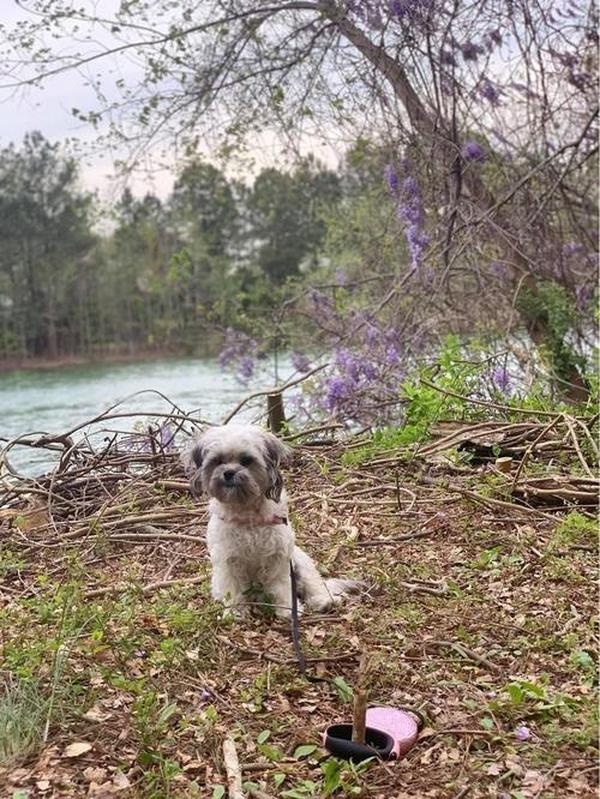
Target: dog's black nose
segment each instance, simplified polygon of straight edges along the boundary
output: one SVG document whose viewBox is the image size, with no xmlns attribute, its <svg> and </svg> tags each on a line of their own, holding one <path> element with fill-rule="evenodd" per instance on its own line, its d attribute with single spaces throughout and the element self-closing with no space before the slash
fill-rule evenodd
<svg viewBox="0 0 600 799">
<path fill-rule="evenodd" d="M 236 471 L 234 470 L 225 470 L 223 473 L 223 478 L 225 482 L 232 482 L 233 478 L 235 477 Z"/>
</svg>

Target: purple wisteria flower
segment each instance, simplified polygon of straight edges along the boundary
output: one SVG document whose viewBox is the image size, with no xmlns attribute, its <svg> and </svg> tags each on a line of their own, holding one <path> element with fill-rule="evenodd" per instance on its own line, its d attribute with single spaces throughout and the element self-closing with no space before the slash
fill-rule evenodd
<svg viewBox="0 0 600 799">
<path fill-rule="evenodd" d="M 233 368 L 237 369 L 236 377 L 241 383 L 246 384 L 254 374 L 258 352 L 258 343 L 248 335 L 229 327 L 225 332 L 225 340 L 223 348 L 220 353 L 218 359 L 221 368 Z"/>
<path fill-rule="evenodd" d="M 175 431 L 168 422 L 164 422 L 159 427 L 157 432 L 160 445 L 165 452 L 169 452 L 174 451 L 175 447 L 174 443 Z"/>
<path fill-rule="evenodd" d="M 367 361 L 362 364 L 362 374 L 366 381 L 372 382 L 376 380 L 378 376 L 378 370 L 375 364 Z"/>
<path fill-rule="evenodd" d="M 337 285 L 341 287 L 345 286 L 347 282 L 348 278 L 346 272 L 342 269 L 337 269 L 334 274 L 334 278 Z"/>
<path fill-rule="evenodd" d="M 484 54 L 484 49 L 479 45 L 473 42 L 468 41 L 460 45 L 461 55 L 465 61 L 477 61 L 480 55 Z"/>
<path fill-rule="evenodd" d="M 396 170 L 392 164 L 388 164 L 384 169 L 384 176 L 386 180 L 390 193 L 395 197 L 397 197 L 399 193 L 400 182 Z"/>
<path fill-rule="evenodd" d="M 134 432 L 121 438 L 118 445 L 127 451 L 143 453 L 156 453 L 158 450 L 166 453 L 175 451 L 175 430 L 167 420 L 156 427 L 149 423 L 136 424 Z"/>
<path fill-rule="evenodd" d="M 371 348 L 376 346 L 380 336 L 380 332 L 372 323 L 368 323 L 365 327 L 363 336 L 366 344 Z"/>
<path fill-rule="evenodd" d="M 479 88 L 479 92 L 483 98 L 487 100 L 492 106 L 498 106 L 500 102 L 501 91 L 489 80 L 485 79 Z"/>
<path fill-rule="evenodd" d="M 497 366 L 492 373 L 492 382 L 497 390 L 504 394 L 508 394 L 511 389 L 511 381 L 506 366 Z"/>
<path fill-rule="evenodd" d="M 498 29 L 493 29 L 488 32 L 488 39 L 490 43 L 497 46 L 501 45 L 503 40 L 501 31 Z"/>
<path fill-rule="evenodd" d="M 446 50 L 442 50 L 440 53 L 440 62 L 445 65 L 452 66 L 457 66 L 456 58 L 454 56 L 450 51 Z"/>
<path fill-rule="evenodd" d="M 412 265 L 415 269 L 421 264 L 424 253 L 431 239 L 423 230 L 425 217 L 422 199 L 418 183 L 413 174 L 414 167 L 410 159 L 405 158 L 400 162 L 405 176 L 401 182 L 398 175 L 392 164 L 387 166 L 385 172 L 386 181 L 391 194 L 397 202 L 397 215 L 404 225 L 406 239 L 411 255 Z"/>
<path fill-rule="evenodd" d="M 213 697 L 212 693 L 209 689 L 203 688 L 198 697 L 198 700 L 201 705 L 206 703 L 212 701 Z"/>
<path fill-rule="evenodd" d="M 575 292 L 575 300 L 577 309 L 580 311 L 584 310 L 594 296 L 596 286 L 592 283 L 587 283 L 576 287 Z"/>
<path fill-rule="evenodd" d="M 240 359 L 238 369 L 238 375 L 239 379 L 243 382 L 248 382 L 254 373 L 255 367 L 255 361 L 253 357 L 248 355 Z"/>
<path fill-rule="evenodd" d="M 366 13 L 366 22 L 368 26 L 372 29 L 376 30 L 380 30 L 383 26 L 383 19 L 379 9 L 376 7 L 368 7 Z"/>
<path fill-rule="evenodd" d="M 333 306 L 333 303 L 330 297 L 318 290 L 312 289 L 309 294 L 309 298 L 315 310 L 326 315 L 330 312 Z"/>
<path fill-rule="evenodd" d="M 327 391 L 325 399 L 325 406 L 329 412 L 334 412 L 340 409 L 344 402 L 348 398 L 348 394 L 351 393 L 352 389 L 346 380 L 339 376 L 335 376 L 329 380 L 327 387 Z"/>
<path fill-rule="evenodd" d="M 423 232 L 424 212 L 422 200 L 417 182 L 414 177 L 409 176 L 403 181 L 402 190 L 402 198 L 398 206 L 398 215 L 405 223 L 405 233 L 411 254 L 413 267 L 418 267 L 421 262 L 429 241 L 429 236 Z"/>
<path fill-rule="evenodd" d="M 590 73 L 579 71 L 573 71 L 568 74 L 567 81 L 578 89 L 581 90 L 585 89 L 588 85 L 593 85 L 594 81 L 594 77 Z"/>
<path fill-rule="evenodd" d="M 346 4 L 346 8 L 349 13 L 355 16 L 363 22 L 369 27 L 373 29 L 381 29 L 383 22 L 381 11 L 381 0 L 347 0 Z"/>
<path fill-rule="evenodd" d="M 433 0 L 389 0 L 388 6 L 390 13 L 400 21 L 407 19 L 410 21 L 419 21 L 424 18 L 433 5 Z"/>
<path fill-rule="evenodd" d="M 551 47 L 549 49 L 552 56 L 562 65 L 568 68 L 573 69 L 579 64 L 579 58 L 576 54 L 569 52 L 562 52 L 558 51 Z"/>
<path fill-rule="evenodd" d="M 390 0 L 389 5 L 390 12 L 397 17 L 401 17 L 405 15 L 406 11 L 406 6 L 409 4 L 403 0 Z"/>
<path fill-rule="evenodd" d="M 394 345 L 390 345 L 386 351 L 386 361 L 389 365 L 393 366 L 397 365 L 400 361 L 400 357 L 398 351 Z"/>
<path fill-rule="evenodd" d="M 519 741 L 524 742 L 529 740 L 531 736 L 531 733 L 528 727 L 523 725 L 518 726 L 515 731 L 515 736 Z"/>
<path fill-rule="evenodd" d="M 490 261 L 490 269 L 492 273 L 498 280 L 502 282 L 506 282 L 510 275 L 509 269 L 507 267 L 503 262 L 496 260 Z"/>
<path fill-rule="evenodd" d="M 337 350 L 335 357 L 335 364 L 356 384 L 360 378 L 363 365 L 362 359 L 358 358 L 355 354 L 346 349 Z"/>
<path fill-rule="evenodd" d="M 585 248 L 580 242 L 572 241 L 564 244 L 563 247 L 563 254 L 566 256 L 570 256 L 582 253 Z"/>
<path fill-rule="evenodd" d="M 482 163 L 486 161 L 487 155 L 485 151 L 479 143 L 473 140 L 472 140 L 465 143 L 462 149 L 461 153 L 464 160 L 470 162 L 477 162 Z"/>
<path fill-rule="evenodd" d="M 295 370 L 301 373 L 307 373 L 311 368 L 311 363 L 309 358 L 305 354 L 297 352 L 293 352 L 291 355 L 291 361 L 293 366 Z"/>
<path fill-rule="evenodd" d="M 399 353 L 402 347 L 398 331 L 394 326 L 382 327 L 370 315 L 363 312 L 356 312 L 351 315 L 353 324 L 352 347 L 341 347 L 335 350 L 331 369 L 319 378 L 320 387 L 313 397 L 323 409 L 339 417 L 357 421 L 365 419 L 365 399 L 376 397 L 378 402 L 390 401 L 389 410 L 393 414 L 394 403 L 405 375 L 405 371 L 400 361 Z"/>
</svg>

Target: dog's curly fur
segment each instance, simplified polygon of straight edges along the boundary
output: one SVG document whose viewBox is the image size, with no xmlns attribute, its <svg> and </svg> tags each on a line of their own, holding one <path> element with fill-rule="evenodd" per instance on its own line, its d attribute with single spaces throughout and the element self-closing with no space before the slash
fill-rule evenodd
<svg viewBox="0 0 600 799">
<path fill-rule="evenodd" d="M 184 461 L 191 474 L 191 487 L 195 495 L 204 492 L 210 497 L 207 543 L 212 565 L 212 596 L 238 612 L 242 610 L 246 593 L 253 587 L 259 587 L 272 598 L 277 615 L 289 617 L 291 610 L 290 560 L 296 573 L 299 597 L 313 610 L 324 611 L 341 601 L 342 596 L 358 588 L 360 582 L 337 579 L 324 580 L 310 556 L 295 545 L 294 533 L 288 518 L 287 500 L 282 481 L 280 466 L 288 464 L 291 454 L 289 448 L 273 435 L 253 425 L 230 424 L 225 426 L 211 428 L 195 440 L 184 455 Z"/>
</svg>

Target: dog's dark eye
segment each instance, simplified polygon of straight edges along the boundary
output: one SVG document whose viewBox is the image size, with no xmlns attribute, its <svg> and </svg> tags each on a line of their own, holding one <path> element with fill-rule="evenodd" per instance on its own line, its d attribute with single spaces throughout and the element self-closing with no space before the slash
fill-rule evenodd
<svg viewBox="0 0 600 799">
<path fill-rule="evenodd" d="M 253 457 L 252 457 L 248 455 L 245 455 L 241 456 L 239 461 L 241 466 L 246 467 L 250 466 L 254 461 Z"/>
</svg>

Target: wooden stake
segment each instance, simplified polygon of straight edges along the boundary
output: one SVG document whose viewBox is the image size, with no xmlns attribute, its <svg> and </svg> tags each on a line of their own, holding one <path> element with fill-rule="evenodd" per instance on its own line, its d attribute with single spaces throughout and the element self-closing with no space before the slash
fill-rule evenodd
<svg viewBox="0 0 600 799">
<path fill-rule="evenodd" d="M 267 395 L 267 402 L 268 422 L 269 428 L 272 433 L 277 434 L 281 432 L 286 422 L 282 393 L 273 393 Z"/>
<path fill-rule="evenodd" d="M 504 473 L 510 473 L 513 461 L 511 457 L 501 457 L 496 459 L 495 464 L 496 468 L 500 471 Z"/>
<path fill-rule="evenodd" d="M 368 697 L 367 691 L 362 688 L 355 688 L 354 693 L 353 722 L 352 735 L 352 741 L 365 745 L 366 714 Z"/>
</svg>

